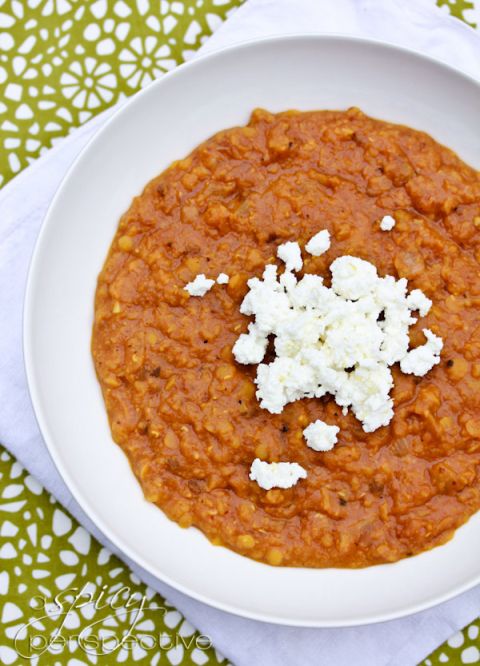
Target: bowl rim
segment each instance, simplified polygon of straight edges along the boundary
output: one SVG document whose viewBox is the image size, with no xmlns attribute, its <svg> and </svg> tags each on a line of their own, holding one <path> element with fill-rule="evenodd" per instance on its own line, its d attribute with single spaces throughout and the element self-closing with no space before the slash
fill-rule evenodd
<svg viewBox="0 0 480 666">
<path fill-rule="evenodd" d="M 117 108 L 86 142 L 66 171 L 48 207 L 40 228 L 29 263 L 23 306 L 23 356 L 28 388 L 35 418 L 49 455 L 66 486 L 81 509 L 113 546 L 119 556 L 124 555 L 149 575 L 186 595 L 209 606 L 240 617 L 283 626 L 322 628 L 338 628 L 370 625 L 407 617 L 441 604 L 469 590 L 480 583 L 480 567 L 477 575 L 461 585 L 403 609 L 380 613 L 364 618 L 347 618 L 343 621 L 318 621 L 302 619 L 286 619 L 281 616 L 252 611 L 210 598 L 205 594 L 195 591 L 166 574 L 160 575 L 141 555 L 122 543 L 122 539 L 106 524 L 83 494 L 65 467 L 48 426 L 48 420 L 42 408 L 34 369 L 35 359 L 32 343 L 34 335 L 33 320 L 33 302 L 35 294 L 35 280 L 49 223 L 58 200 L 80 161 L 91 148 L 99 136 L 154 87 L 161 87 L 165 81 L 181 75 L 183 71 L 202 67 L 207 61 L 221 57 L 225 53 L 241 53 L 245 50 L 270 44 L 312 41 L 354 43 L 396 52 L 408 57 L 414 57 L 450 72 L 453 76 L 460 77 L 477 88 L 480 97 L 480 80 L 448 63 L 419 51 L 378 39 L 367 38 L 340 33 L 324 33 L 316 31 L 285 34 L 245 40 L 221 48 L 209 51 L 179 65 L 134 94 Z"/>
</svg>

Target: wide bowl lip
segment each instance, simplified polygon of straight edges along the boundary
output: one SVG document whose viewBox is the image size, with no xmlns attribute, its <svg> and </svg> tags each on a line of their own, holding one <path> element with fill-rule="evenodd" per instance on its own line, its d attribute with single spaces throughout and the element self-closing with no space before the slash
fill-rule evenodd
<svg viewBox="0 0 480 666">
<path fill-rule="evenodd" d="M 189 597 L 230 614 L 258 621 L 284 626 L 319 628 L 338 628 L 370 625 L 407 617 L 441 604 L 471 589 L 480 582 L 480 567 L 478 574 L 469 581 L 449 591 L 405 608 L 377 614 L 364 618 L 351 617 L 341 621 L 333 621 L 287 618 L 253 611 L 213 599 L 184 585 L 168 575 L 159 572 L 145 560 L 143 555 L 122 543 L 122 538 L 114 533 L 109 526 L 96 512 L 95 508 L 82 494 L 75 481 L 66 470 L 49 429 L 48 420 L 42 409 L 35 374 L 35 358 L 32 345 L 34 335 L 33 324 L 33 306 L 36 274 L 40 263 L 46 231 L 58 200 L 85 154 L 92 149 L 98 137 L 121 117 L 129 107 L 136 104 L 153 87 L 163 86 L 165 80 L 179 76 L 185 70 L 203 66 L 206 61 L 219 58 L 225 53 L 237 52 L 240 56 L 242 51 L 271 44 L 313 41 L 326 41 L 362 44 L 368 47 L 376 47 L 399 53 L 405 56 L 417 58 L 448 71 L 454 76 L 459 77 L 476 86 L 480 96 L 480 80 L 461 70 L 441 60 L 418 51 L 378 39 L 367 38 L 340 33 L 302 32 L 246 40 L 202 54 L 189 61 L 185 62 L 136 93 L 124 103 L 96 130 L 71 163 L 61 181 L 49 205 L 41 226 L 29 263 L 23 307 L 23 356 L 28 387 L 34 414 L 48 452 L 64 482 L 81 509 L 98 529 L 116 549 L 119 556 L 123 554 L 152 577 L 168 585 Z"/>
</svg>

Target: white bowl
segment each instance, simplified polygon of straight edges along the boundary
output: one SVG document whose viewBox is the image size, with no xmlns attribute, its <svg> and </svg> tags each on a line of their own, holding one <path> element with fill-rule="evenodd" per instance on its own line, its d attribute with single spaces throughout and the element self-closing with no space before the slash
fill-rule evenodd
<svg viewBox="0 0 480 666">
<path fill-rule="evenodd" d="M 470 164 L 480 168 L 480 86 L 472 79 L 423 56 L 384 44 L 342 37 L 294 36 L 248 43 L 187 63 L 131 99 L 96 135 L 71 168 L 48 211 L 33 257 L 26 296 L 24 343 L 29 386 L 39 425 L 54 461 L 81 507 L 116 546 L 149 572 L 195 598 L 222 609 L 260 620 L 303 626 L 342 626 L 375 622 L 414 613 L 452 597 L 480 581 L 480 514 L 473 517 L 448 544 L 410 559 L 360 570 L 275 568 L 249 560 L 226 549 L 212 546 L 198 530 L 180 528 L 145 499 L 122 451 L 112 440 L 90 353 L 93 300 L 97 278 L 121 215 L 148 181 L 216 131 L 246 122 L 252 109 L 259 106 L 275 111 L 290 109 L 343 109 L 354 105 L 373 116 L 424 130 L 453 149 Z"/>
</svg>

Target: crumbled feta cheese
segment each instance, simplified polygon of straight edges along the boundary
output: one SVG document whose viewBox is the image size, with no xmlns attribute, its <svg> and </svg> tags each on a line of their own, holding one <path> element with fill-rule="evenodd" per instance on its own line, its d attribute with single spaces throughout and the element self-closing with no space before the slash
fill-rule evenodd
<svg viewBox="0 0 480 666">
<path fill-rule="evenodd" d="M 375 290 L 375 300 L 382 308 L 384 318 L 379 324 L 385 336 L 381 348 L 383 359 L 389 366 L 401 360 L 407 351 L 409 343 L 408 329 L 416 320 L 412 317 L 406 301 L 407 289 L 407 280 L 403 278 L 396 280 L 391 276 L 387 276 L 378 280 Z"/>
<path fill-rule="evenodd" d="M 316 451 L 328 451 L 332 449 L 337 441 L 337 435 L 340 429 L 336 426 L 331 426 L 320 420 L 317 420 L 304 429 L 303 434 L 309 447 Z"/>
<path fill-rule="evenodd" d="M 226 273 L 221 272 L 218 276 L 216 282 L 219 284 L 228 284 L 230 278 L 229 277 Z"/>
<path fill-rule="evenodd" d="M 273 463 L 269 463 L 256 458 L 253 462 L 251 466 L 249 477 L 252 481 L 256 481 L 262 489 L 269 490 L 275 487 L 286 489 L 295 485 L 299 480 L 307 477 L 307 473 L 305 469 L 297 463 L 283 462 Z"/>
<path fill-rule="evenodd" d="M 298 360 L 305 367 L 309 367 L 314 370 L 318 384 L 313 397 L 321 397 L 327 393 L 329 393 L 336 397 L 337 402 L 341 391 L 348 381 L 348 373 L 343 369 L 338 369 L 334 368 L 330 361 L 329 355 L 321 345 L 317 345 L 317 348 L 309 348 L 302 350 Z"/>
<path fill-rule="evenodd" d="M 318 386 L 313 369 L 307 366 L 301 366 L 295 358 L 283 357 L 277 357 L 274 361 L 268 364 L 258 364 L 255 382 L 258 388 L 256 395 L 261 407 L 275 414 L 281 413 L 285 405 L 305 397 L 305 393 L 314 393 Z"/>
<path fill-rule="evenodd" d="M 327 288 L 323 284 L 323 278 L 317 275 L 307 274 L 296 284 L 295 289 L 289 290 L 289 296 L 292 306 L 295 308 L 315 309 L 321 314 L 325 314 L 341 301 L 332 290 Z"/>
<path fill-rule="evenodd" d="M 392 230 L 396 223 L 396 221 L 392 216 L 388 215 L 387 215 L 382 218 L 382 219 L 380 223 L 380 229 L 384 231 L 388 231 Z"/>
<path fill-rule="evenodd" d="M 330 234 L 328 230 L 322 230 L 313 236 L 308 242 L 305 247 L 305 250 L 310 254 L 314 256 L 319 256 L 326 252 L 330 247 L 331 243 L 330 238 Z"/>
<path fill-rule="evenodd" d="M 432 306 L 432 301 L 419 289 L 415 289 L 410 292 L 407 298 L 407 304 L 410 310 L 418 310 L 421 317 L 426 316 L 430 310 Z"/>
<path fill-rule="evenodd" d="M 336 294 L 346 299 L 356 300 L 372 293 L 378 281 L 377 269 L 370 263 L 357 257 L 345 255 L 338 258 L 331 264 L 330 268 L 332 276 L 332 287 Z"/>
<path fill-rule="evenodd" d="M 212 287 L 215 283 L 215 280 L 211 279 L 207 279 L 205 275 L 202 273 L 196 276 L 194 280 L 188 283 L 184 288 L 191 296 L 204 296 Z"/>
<path fill-rule="evenodd" d="M 434 366 L 440 362 L 439 355 L 443 347 L 443 340 L 428 329 L 423 329 L 423 333 L 427 339 L 426 343 L 408 352 L 400 362 L 400 369 L 406 374 L 413 374 L 417 376 L 423 376 L 429 372 Z"/>
<path fill-rule="evenodd" d="M 284 287 L 287 293 L 291 296 L 292 292 L 296 286 L 298 281 L 295 275 L 291 271 L 285 270 L 285 272 L 280 276 L 279 281 L 282 287 Z"/>
<path fill-rule="evenodd" d="M 248 333 L 241 334 L 235 343 L 233 350 L 233 354 L 238 362 L 244 364 L 259 364 L 263 359 L 267 348 L 268 340 L 266 336 L 260 333 L 256 324 L 250 323 L 248 327 Z"/>
<path fill-rule="evenodd" d="M 323 318 L 314 310 L 307 310 L 299 312 L 295 318 L 290 317 L 283 321 L 278 323 L 275 329 L 275 350 L 278 357 L 294 357 L 306 346 L 311 346 L 315 345 L 323 334 L 325 329 L 325 323 Z"/>
<path fill-rule="evenodd" d="M 365 432 L 372 432 L 382 426 L 388 425 L 393 417 L 393 401 L 388 394 L 393 387 L 393 379 L 389 367 L 382 363 L 376 363 L 368 367 L 358 367 L 352 372 L 348 374 L 348 381 L 342 388 L 338 397 L 339 403 L 350 404 L 355 415 L 362 423 Z"/>
<path fill-rule="evenodd" d="M 249 279 L 247 283 L 249 290 L 241 304 L 240 311 L 243 314 L 255 316 L 255 321 L 258 331 L 267 335 L 275 330 L 277 323 L 284 321 L 294 314 L 290 306 L 290 300 L 282 285 L 276 280 L 276 266 L 266 266 L 263 276 L 263 281 L 256 278 Z"/>
<path fill-rule="evenodd" d="M 409 328 L 416 320 L 411 311 L 418 309 L 421 316 L 428 312 L 432 302 L 419 290 L 413 290 L 409 295 L 405 278 L 397 280 L 391 276 L 379 277 L 374 265 L 357 257 L 347 255 L 337 258 L 331 265 L 331 288 L 325 287 L 322 276 L 306 274 L 299 281 L 291 271 L 302 265 L 296 251 L 285 250 L 286 246 L 299 246 L 292 242 L 279 247 L 278 256 L 286 262 L 286 270 L 278 277 L 276 265 L 266 265 L 262 279 L 253 278 L 248 281 L 249 290 L 240 307 L 241 313 L 255 317 L 246 334 L 240 335 L 232 350 L 238 363 L 258 363 L 255 381 L 257 388 L 256 395 L 261 407 L 275 414 L 280 414 L 288 403 L 304 398 L 317 398 L 331 394 L 345 415 L 350 407 L 367 433 L 387 425 L 393 417 L 393 399 L 389 396 L 394 384 L 390 366 L 399 361 L 402 372 L 424 375 L 438 362 L 443 341 L 426 328 L 427 344 L 409 351 Z M 275 358 L 269 363 L 263 363 L 269 336 L 274 336 Z"/>
<path fill-rule="evenodd" d="M 373 316 L 359 311 L 360 300 L 341 311 L 340 316 L 331 316 L 331 321 L 325 330 L 324 339 L 324 350 L 328 355 L 332 366 L 339 369 L 345 369 L 357 365 L 361 366 L 379 359 L 380 354 L 379 350 L 383 341 L 383 333 L 377 322 L 377 307 L 373 311 Z"/>
<path fill-rule="evenodd" d="M 281 260 L 285 262 L 287 271 L 301 271 L 303 264 L 299 243 L 288 241 L 277 248 L 277 255 Z"/>
</svg>

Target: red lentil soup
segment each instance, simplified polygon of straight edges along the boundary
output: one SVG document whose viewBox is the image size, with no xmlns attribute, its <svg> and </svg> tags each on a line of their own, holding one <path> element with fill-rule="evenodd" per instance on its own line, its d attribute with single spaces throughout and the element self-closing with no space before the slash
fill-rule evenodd
<svg viewBox="0 0 480 666">
<path fill-rule="evenodd" d="M 221 131 L 149 183 L 122 217 L 97 285 L 92 349 L 114 439 L 126 454 L 146 496 L 182 527 L 199 527 L 212 542 L 268 564 L 311 567 L 359 567 L 398 560 L 444 543 L 480 506 L 480 174 L 423 132 L 373 119 L 354 108 L 347 111 L 288 112 L 275 114 L 255 109 L 247 126 Z M 375 263 L 380 274 L 408 278 L 410 289 L 421 288 L 434 303 L 429 315 L 411 329 L 411 345 L 423 344 L 422 327 L 428 327 L 445 340 L 440 363 L 424 378 L 405 375 L 393 367 L 395 415 L 390 425 L 367 435 L 351 412 L 344 416 L 332 398 L 302 400 L 288 405 L 279 416 L 261 409 L 255 397 L 255 368 L 235 363 L 231 347 L 250 321 L 238 311 L 250 277 L 261 274 L 266 263 L 274 261 L 278 244 L 292 239 L 303 245 L 322 228 L 332 233 L 331 250 L 319 257 L 305 256 L 304 271 L 328 276 L 328 266 L 338 255 L 351 254 Z M 309 476 L 290 489 L 262 490 L 248 475 L 254 457 L 267 461 L 296 461 L 307 470 Z M 340 426 L 339 442 L 331 452 L 315 452 L 307 447 L 301 431 L 316 418 Z M 215 278 L 221 271 L 230 275 L 229 285 L 215 285 L 203 298 L 190 297 L 183 287 L 199 273 Z M 380 231 L 378 221 L 386 214 L 393 214 L 398 222 L 391 232 Z"/>
</svg>

